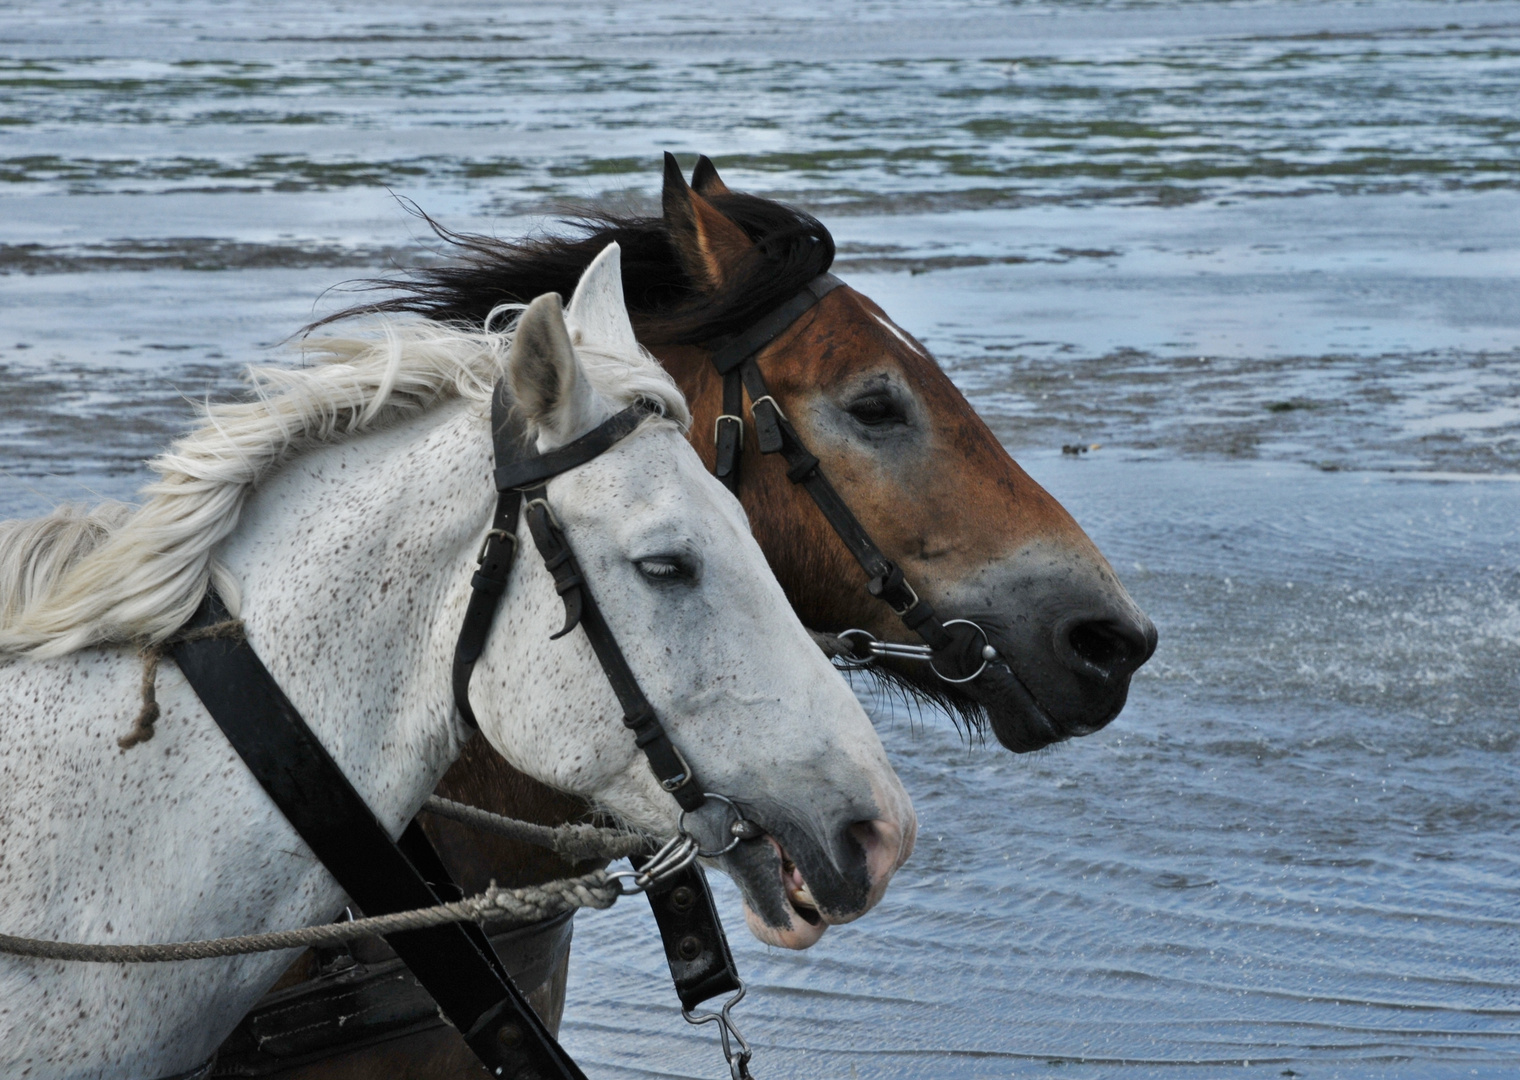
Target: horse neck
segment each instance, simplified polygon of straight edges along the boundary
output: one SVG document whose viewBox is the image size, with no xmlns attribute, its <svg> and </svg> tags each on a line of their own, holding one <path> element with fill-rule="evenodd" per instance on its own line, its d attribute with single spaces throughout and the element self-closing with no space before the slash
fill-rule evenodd
<svg viewBox="0 0 1520 1080">
<path fill-rule="evenodd" d="M 468 588 L 471 558 L 492 506 L 488 428 L 478 404 L 454 401 L 396 428 L 351 439 L 295 458 L 250 497 L 238 529 L 220 555 L 241 586 L 243 615 L 250 643 L 366 801 L 386 825 L 399 829 L 458 753 L 464 733 L 454 716 L 449 674 L 452 649 Z"/>
</svg>

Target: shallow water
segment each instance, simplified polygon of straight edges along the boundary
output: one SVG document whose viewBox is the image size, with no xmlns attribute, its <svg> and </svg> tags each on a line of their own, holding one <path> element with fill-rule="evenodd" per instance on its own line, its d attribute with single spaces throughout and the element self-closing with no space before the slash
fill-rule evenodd
<svg viewBox="0 0 1520 1080">
<path fill-rule="evenodd" d="M 840 242 L 839 270 L 928 344 L 1018 457 L 1087 527 L 1161 629 L 1161 646 L 1118 721 L 1099 735 L 1027 758 L 965 743 L 943 718 L 866 697 L 923 819 L 919 849 L 878 910 L 802 955 L 765 951 L 732 922 L 751 996 L 740 1009 L 761 1077 L 1506 1076 L 1520 1069 L 1515 779 L 1520 688 L 1520 206 L 1520 3 L 871 2 L 846 23 L 822 5 L 778 4 L 755 16 L 667 0 L 640 7 L 520 5 L 226 5 L 18 4 L 0 11 L 0 515 L 39 512 L 59 499 L 131 494 L 143 459 L 187 421 L 190 399 L 230 392 L 242 363 L 284 357 L 277 343 L 312 316 L 353 300 L 325 288 L 429 255 L 425 233 L 384 187 L 458 226 L 519 234 L 564 200 L 651 208 L 661 149 L 713 154 L 730 184 L 799 202 L 823 216 Z M 712 1035 L 681 1023 L 643 910 L 628 904 L 579 918 L 564 1041 L 594 1076 L 721 1075 Z"/>
</svg>

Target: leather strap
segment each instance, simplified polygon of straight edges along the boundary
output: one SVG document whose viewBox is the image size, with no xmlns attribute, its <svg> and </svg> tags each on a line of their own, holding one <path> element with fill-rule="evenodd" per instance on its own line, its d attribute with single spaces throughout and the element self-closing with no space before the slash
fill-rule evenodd
<svg viewBox="0 0 1520 1080">
<path fill-rule="evenodd" d="M 500 494 L 495 517 L 482 552 L 481 569 L 472 581 L 474 589 L 455 653 L 454 692 L 462 717 L 475 722 L 467 699 L 470 674 L 483 649 L 507 583 L 516 549 L 517 519 L 526 500 L 529 529 L 566 608 L 565 622 L 554 638 L 582 625 L 624 712 L 624 724 L 632 731 L 655 776 L 686 811 L 694 810 L 705 802 L 704 793 L 647 700 L 595 602 L 565 534 L 546 503 L 546 484 L 552 477 L 586 463 L 632 432 L 650 412 L 649 406 L 635 403 L 577 440 L 544 455 L 529 456 L 524 427 L 511 408 L 502 381 L 493 396 L 492 415 L 495 476 Z M 735 992 L 741 984 L 704 872 L 694 865 L 648 894 L 679 998 L 688 1010 L 717 995 Z M 742 387 L 734 377 L 734 416 L 742 406 Z"/>
<path fill-rule="evenodd" d="M 581 437 L 543 455 L 526 456 L 526 430 L 508 398 L 505 379 L 497 382 L 492 399 L 493 449 L 498 500 L 491 525 L 477 560 L 479 568 L 471 579 L 472 593 L 456 644 L 452 675 L 452 687 L 456 705 L 464 721 L 478 730 L 479 725 L 469 701 L 468 690 L 474 667 L 482 655 L 514 565 L 518 546 L 517 532 L 524 486 L 541 486 L 550 478 L 592 460 L 633 431 L 653 410 L 643 401 L 631 405 Z"/>
<path fill-rule="evenodd" d="M 518 490 L 542 486 L 549 480 L 588 462 L 601 455 L 632 432 L 656 410 L 641 400 L 629 406 L 580 437 L 548 452 L 523 459 L 501 455 L 498 441 L 497 467 L 494 475 L 497 491 Z M 504 393 L 503 385 L 499 382 L 493 401 L 493 425 L 499 401 Z M 502 419 L 509 421 L 510 413 Z"/>
<path fill-rule="evenodd" d="M 386 832 L 245 640 L 209 637 L 173 645 L 174 660 L 256 780 L 343 889 L 370 916 L 433 905 L 451 897 L 448 878 L 435 854 L 422 868 Z M 503 1077 L 534 1072 L 564 1080 L 585 1080 L 582 1072 L 562 1050 L 508 978 L 477 925 L 457 924 L 387 935 L 386 940 L 416 976 L 487 1068 Z M 186 628 L 197 630 L 229 619 L 217 595 L 210 592 Z M 420 830 L 405 845 L 417 856 Z M 444 888 L 443 896 L 428 883 L 430 877 Z"/>
<path fill-rule="evenodd" d="M 545 487 L 526 491 L 526 515 L 533 538 L 566 607 L 566 623 L 553 637 L 560 637 L 581 625 L 624 712 L 623 723 L 634 734 L 635 744 L 643 751 L 651 769 L 665 791 L 673 795 L 684 810 L 693 811 L 703 805 L 706 799 L 688 764 L 675 747 L 627 663 L 586 582 L 566 536 L 547 503 Z"/>
<path fill-rule="evenodd" d="M 742 986 L 703 867 L 694 864 L 678 874 L 655 885 L 646 894 L 660 932 L 673 983 L 684 1008 L 690 1011 L 709 999 L 738 991 Z M 630 860 L 638 870 L 646 859 Z"/>
<path fill-rule="evenodd" d="M 724 374 L 764 348 L 830 292 L 844 284 L 841 279 L 826 273 L 814 278 L 798 293 L 744 331 L 721 343 L 712 354 L 712 363 L 720 374 Z"/>
<path fill-rule="evenodd" d="M 824 273 L 746 332 L 716 347 L 711 361 L 724 378 L 724 411 L 730 412 L 740 383 L 749 395 L 759 451 L 766 454 L 781 453 L 788 466 L 788 478 L 808 493 L 867 576 L 868 592 L 887 603 L 905 626 L 939 654 L 943 662 L 959 665 L 978 635 L 971 627 L 947 628 L 929 603 L 920 598 L 905 579 L 901 569 L 883 554 L 823 472 L 817 457 L 810 453 L 798 433 L 771 396 L 755 358 L 760 351 L 827 294 L 844 283 L 832 275 Z M 716 473 L 737 495 L 739 478 L 739 449 L 732 451 L 732 460 L 726 458 L 720 430 Z"/>
<path fill-rule="evenodd" d="M 723 373 L 722 407 L 724 411 L 715 422 L 714 438 L 716 446 L 714 474 L 736 498 L 739 492 L 740 466 L 743 443 L 743 383 L 736 366 Z"/>
<path fill-rule="evenodd" d="M 480 727 L 468 700 L 469 684 L 474 667 L 483 651 L 511 573 L 518 547 L 517 529 L 521 500 L 521 493 L 512 489 L 500 489 L 491 525 L 477 559 L 478 568 L 471 581 L 472 591 L 455 649 L 452 673 L 452 689 L 456 705 L 463 719 L 474 729 Z M 516 422 L 504 380 L 499 380 L 492 395 L 491 418 L 494 460 L 498 462 L 519 457 L 526 434 L 525 427 Z"/>
</svg>

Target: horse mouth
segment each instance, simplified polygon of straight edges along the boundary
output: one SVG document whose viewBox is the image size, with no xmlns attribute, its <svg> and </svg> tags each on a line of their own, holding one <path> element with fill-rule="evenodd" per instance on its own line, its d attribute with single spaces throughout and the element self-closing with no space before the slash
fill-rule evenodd
<svg viewBox="0 0 1520 1080">
<path fill-rule="evenodd" d="M 810 888 L 795 864 L 782 848 L 772 839 L 781 863 L 781 883 L 784 895 L 796 915 L 811 926 L 817 927 L 823 925 L 823 919 Z"/>
<path fill-rule="evenodd" d="M 747 925 L 756 938 L 765 944 L 795 950 L 805 949 L 818 942 L 833 920 L 826 914 L 796 862 L 778 840 L 769 834 L 753 842 L 753 853 L 739 864 L 730 866 L 730 872 L 740 886 Z"/>
<path fill-rule="evenodd" d="M 985 684 L 977 687 L 973 694 L 985 707 L 995 736 L 1004 747 L 1016 753 L 1032 752 L 1084 732 L 1063 732 L 1060 725 L 1046 710 L 1025 682 L 1008 663 L 989 666 L 984 674 Z"/>
</svg>

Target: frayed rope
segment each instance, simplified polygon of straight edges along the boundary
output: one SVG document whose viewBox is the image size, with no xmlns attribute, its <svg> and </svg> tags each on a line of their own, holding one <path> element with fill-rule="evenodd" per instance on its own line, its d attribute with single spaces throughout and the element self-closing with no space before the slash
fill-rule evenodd
<svg viewBox="0 0 1520 1080">
<path fill-rule="evenodd" d="M 131 730 L 116 741 L 121 750 L 127 750 L 151 739 L 155 733 L 155 725 L 162 712 L 156 698 L 156 677 L 162 658 L 174 644 L 217 638 L 237 640 L 245 640 L 244 624 L 238 619 L 230 619 L 176 635 L 165 641 L 146 646 L 141 651 L 143 672 L 140 689 L 141 706 Z"/>
</svg>

